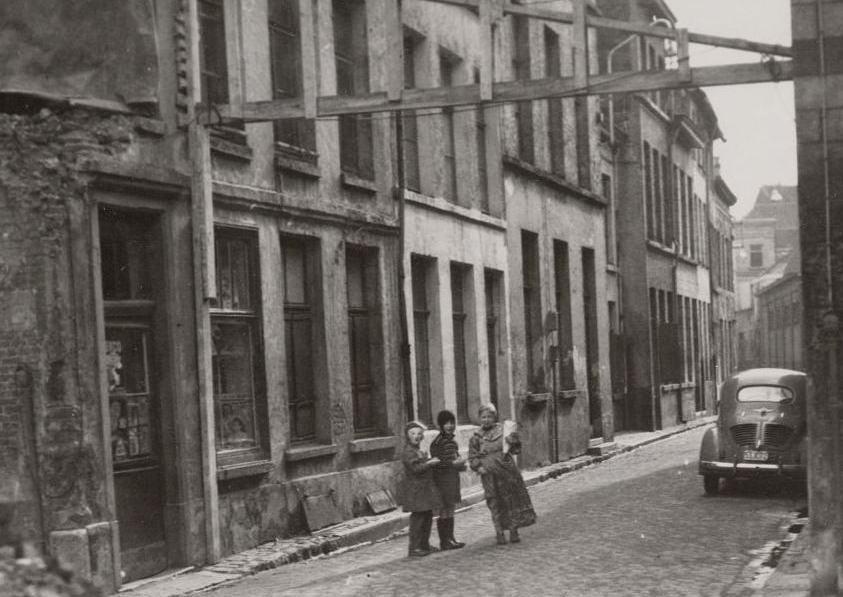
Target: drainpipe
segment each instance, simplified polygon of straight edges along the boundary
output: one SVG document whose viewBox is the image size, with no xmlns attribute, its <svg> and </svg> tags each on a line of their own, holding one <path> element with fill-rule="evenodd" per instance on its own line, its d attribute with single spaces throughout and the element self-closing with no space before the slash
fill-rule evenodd
<svg viewBox="0 0 843 597">
<path fill-rule="evenodd" d="M 403 375 L 406 418 L 411 421 L 416 418 L 411 375 L 411 348 L 408 330 L 407 303 L 405 293 L 405 284 L 406 274 L 404 264 L 405 242 L 405 191 L 406 187 L 405 174 L 405 165 L 403 149 L 403 119 L 404 111 L 400 110 L 394 113 L 397 147 L 396 165 L 397 175 L 397 184 L 394 190 L 395 196 L 398 202 L 398 217 L 399 233 L 397 266 L 398 286 L 399 317 L 401 333 L 401 356 Z"/>
</svg>

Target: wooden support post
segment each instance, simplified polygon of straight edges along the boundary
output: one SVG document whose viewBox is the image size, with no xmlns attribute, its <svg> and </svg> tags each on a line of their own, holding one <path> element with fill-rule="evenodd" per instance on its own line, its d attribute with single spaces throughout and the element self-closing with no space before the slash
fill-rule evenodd
<svg viewBox="0 0 843 597">
<path fill-rule="evenodd" d="M 206 561 L 211 564 L 220 560 L 220 537 L 216 467 L 216 448 L 212 383 L 212 351 L 209 308 L 210 302 L 216 299 L 216 287 L 213 219 L 212 175 L 209 130 L 197 120 L 197 104 L 201 97 L 200 38 L 198 0 L 188 0 L 189 62 L 189 88 L 188 115 L 190 124 L 188 133 L 189 153 L 192 168 L 191 189 L 194 285 L 195 291 L 197 370 L 199 400 L 203 482 Z"/>
<path fill-rule="evenodd" d="M 677 53 L 677 61 L 680 80 L 685 81 L 691 81 L 691 76 L 689 50 L 689 33 L 687 29 L 676 29 Z"/>
<path fill-rule="evenodd" d="M 299 27 L 300 33 L 299 39 L 300 45 L 302 84 L 302 100 L 305 118 L 311 119 L 317 117 L 317 101 L 318 91 L 316 49 L 316 40 L 314 28 L 313 5 L 312 0 L 298 0 Z"/>
<path fill-rule="evenodd" d="M 493 26 L 492 9 L 492 4 L 493 0 L 481 0 L 479 9 L 480 21 L 480 78 L 479 82 L 480 88 L 480 100 L 487 101 L 492 99 L 493 75 L 493 54 L 494 50 L 492 30 Z"/>
<path fill-rule="evenodd" d="M 386 72 L 386 87 L 387 99 L 392 102 L 401 100 L 404 85 L 403 76 L 403 28 L 401 4 L 401 0 L 385 0 L 383 8 L 383 18 L 385 25 L 387 50 L 386 55 L 387 59 Z"/>
<path fill-rule="evenodd" d="M 573 76 L 575 88 L 587 90 L 589 85 L 588 43 L 587 0 L 574 0 L 573 49 Z M 587 96 L 576 96 L 575 103 L 576 127 L 576 139 L 578 162 L 578 183 L 580 187 L 591 190 L 591 130 L 592 126 Z"/>
</svg>

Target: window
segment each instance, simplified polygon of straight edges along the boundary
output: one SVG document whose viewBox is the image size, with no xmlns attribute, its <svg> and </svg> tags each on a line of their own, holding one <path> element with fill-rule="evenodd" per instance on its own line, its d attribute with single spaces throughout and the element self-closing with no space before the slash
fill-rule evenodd
<svg viewBox="0 0 843 597">
<path fill-rule="evenodd" d="M 550 169 L 553 173 L 564 177 L 564 140 L 563 107 L 561 98 L 547 98 L 548 120 L 547 130 L 550 159 Z M 545 25 L 544 32 L 545 60 L 545 78 L 556 78 L 561 77 L 560 36 L 550 28 Z"/>
<path fill-rule="evenodd" d="M 498 337 L 499 331 L 501 282 L 502 276 L 501 272 L 486 269 L 484 273 L 484 285 L 486 304 L 486 321 L 489 382 L 489 398 L 491 403 L 498 407 L 498 358 L 499 342 Z"/>
<path fill-rule="evenodd" d="M 653 187 L 653 200 L 655 213 L 654 216 L 654 238 L 661 243 L 665 243 L 665 216 L 663 192 L 662 175 L 660 156 L 656 148 L 652 148 Z"/>
<path fill-rule="evenodd" d="M 469 422 L 469 406 L 467 361 L 468 353 L 466 344 L 467 340 L 467 334 L 469 303 L 467 292 L 471 277 L 471 267 L 462 264 L 452 263 L 450 268 L 451 280 L 453 339 L 456 402 L 458 422 Z"/>
<path fill-rule="evenodd" d="M 568 244 L 564 241 L 554 240 L 555 307 L 558 318 L 558 338 L 560 371 L 559 376 L 559 387 L 564 390 L 575 389 L 572 323 L 569 254 Z"/>
<path fill-rule="evenodd" d="M 268 8 L 269 12 L 269 30 L 270 54 L 273 88 L 273 97 L 277 99 L 301 97 L 302 91 L 301 56 L 299 18 L 297 7 L 297 0 L 270 0 Z M 315 158 L 316 145 L 315 134 L 315 123 L 314 119 L 293 118 L 274 121 L 275 140 L 283 150 L 285 145 L 298 150 L 299 157 Z"/>
<path fill-rule="evenodd" d="M 763 249 L 762 245 L 758 244 L 750 244 L 750 267 L 763 267 Z"/>
<path fill-rule="evenodd" d="M 199 12 L 200 44 L 201 100 L 205 105 L 224 104 L 230 103 L 228 59 L 227 53 L 225 12 L 223 0 L 199 0 L 198 7 Z M 245 143 L 243 122 L 230 122 L 224 125 L 216 125 L 211 128 L 212 134 L 239 143 Z"/>
<path fill-rule="evenodd" d="M 516 80 L 529 80 L 531 76 L 530 67 L 531 69 L 529 42 L 529 18 L 520 16 L 513 17 L 514 39 L 513 66 Z M 529 163 L 534 163 L 533 124 L 533 113 L 532 102 L 528 100 L 515 103 L 519 159 Z"/>
<path fill-rule="evenodd" d="M 417 119 L 415 111 L 411 110 L 402 111 L 402 146 L 404 154 L 404 172 L 406 188 L 415 191 L 420 191 L 419 150 Z M 416 87 L 415 70 L 415 53 L 417 42 L 413 35 L 405 32 L 403 51 L 403 71 L 404 89 L 412 89 Z"/>
<path fill-rule="evenodd" d="M 457 171 L 455 137 L 455 120 L 453 107 L 445 107 L 442 113 L 442 138 L 443 142 L 442 151 L 444 164 L 443 169 L 443 182 L 442 193 L 445 198 L 455 202 L 457 198 Z M 452 87 L 457 64 L 456 60 L 440 49 L 439 60 L 441 87 Z"/>
<path fill-rule="evenodd" d="M 316 325 L 319 309 L 317 302 L 318 277 L 315 270 L 318 252 L 314 242 L 285 236 L 281 242 L 282 247 L 284 286 L 284 313 L 288 402 L 290 421 L 290 435 L 293 442 L 317 439 L 318 402 L 315 375 L 317 361 L 316 344 Z"/>
<path fill-rule="evenodd" d="M 381 399 L 382 387 L 378 382 L 382 374 L 382 332 L 380 328 L 380 311 L 378 279 L 378 254 L 376 249 L 348 245 L 346 249 L 346 275 L 353 414 L 354 431 L 359 434 L 366 434 L 378 431 L 383 419 Z"/>
<path fill-rule="evenodd" d="M 650 150 L 650 144 L 644 141 L 644 207 L 647 211 L 647 239 L 656 240 L 656 220 L 655 215 L 656 211 L 655 200 L 653 196 L 653 169 Z"/>
<path fill-rule="evenodd" d="M 226 36 L 223 4 L 223 0 L 199 0 L 200 49 L 201 92 L 201 101 L 206 104 L 225 104 L 229 101 L 227 60 L 226 51 Z"/>
<path fill-rule="evenodd" d="M 228 229 L 216 229 L 216 270 L 218 305 L 211 310 L 213 391 L 215 406 L 217 451 L 256 452 L 260 447 L 265 431 L 266 411 L 261 380 L 263 368 L 261 344 L 261 330 L 259 269 L 256 234 Z"/>
<path fill-rule="evenodd" d="M 475 109 L 475 134 L 477 157 L 479 204 L 481 211 L 486 214 L 490 213 L 487 158 L 486 145 L 486 136 L 487 128 L 484 109 L 482 106 Z M 479 69 L 475 69 L 474 74 L 474 80 L 475 84 L 479 84 L 480 75 Z"/>
<path fill-rule="evenodd" d="M 670 167 L 669 161 L 667 155 L 661 155 L 661 170 L 660 174 L 661 182 L 661 187 L 659 193 L 660 205 L 660 212 L 663 216 L 662 241 L 665 245 L 670 246 L 675 240 L 674 216 L 671 206 Z"/>
<path fill-rule="evenodd" d="M 607 200 L 609 207 L 604 223 L 605 247 L 607 263 L 612 264 L 616 264 L 615 244 L 614 240 L 615 230 L 615 222 L 613 217 L 614 211 L 614 200 L 612 190 L 612 180 L 610 175 L 603 173 L 601 176 L 601 189 L 603 197 Z"/>
<path fill-rule="evenodd" d="M 416 391 L 418 419 L 431 425 L 434 421 L 432 410 L 431 393 L 430 340 L 430 323 L 431 313 L 428 298 L 429 272 L 435 272 L 435 260 L 415 255 L 411 256 L 411 265 L 414 335 L 414 348 L 416 372 Z"/>
<path fill-rule="evenodd" d="M 337 87 L 337 95 L 344 96 L 368 93 L 369 87 L 369 74 L 366 27 L 365 3 L 358 0 L 333 0 L 334 41 Z M 341 167 L 344 172 L 370 180 L 374 178 L 372 121 L 370 115 L 353 114 L 339 116 L 340 156 Z"/>
<path fill-rule="evenodd" d="M 539 256 L 538 235 L 528 231 L 522 231 L 521 235 L 522 247 L 522 261 L 526 362 L 527 386 L 528 391 L 533 392 L 543 391 L 544 387 L 541 302 L 540 291 Z"/>
</svg>

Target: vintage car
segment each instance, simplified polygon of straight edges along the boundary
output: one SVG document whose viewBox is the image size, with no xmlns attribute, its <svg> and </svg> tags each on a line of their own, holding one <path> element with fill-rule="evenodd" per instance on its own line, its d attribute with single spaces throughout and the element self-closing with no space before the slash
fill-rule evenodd
<svg viewBox="0 0 843 597">
<path fill-rule="evenodd" d="M 703 477 L 705 493 L 711 495 L 718 493 L 721 478 L 746 478 L 766 476 L 800 479 L 805 479 L 807 462 L 806 443 L 806 375 L 801 372 L 783 369 L 759 368 L 740 372 L 727 379 L 721 386 L 718 419 L 715 425 L 705 431 L 700 450 L 699 472 Z"/>
</svg>

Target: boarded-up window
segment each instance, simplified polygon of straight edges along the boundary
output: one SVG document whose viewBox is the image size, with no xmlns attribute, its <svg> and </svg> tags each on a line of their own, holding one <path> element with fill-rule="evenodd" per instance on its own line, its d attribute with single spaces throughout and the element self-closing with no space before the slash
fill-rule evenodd
<svg viewBox="0 0 843 597">
<path fill-rule="evenodd" d="M 411 265 L 414 335 L 414 349 L 416 372 L 416 387 L 417 409 L 419 420 L 429 424 L 434 422 L 431 403 L 430 366 L 430 347 L 429 330 L 431 314 L 429 296 L 429 272 L 435 272 L 435 260 L 414 255 L 411 259 Z"/>
<path fill-rule="evenodd" d="M 378 385 L 379 362 L 382 357 L 382 333 L 380 329 L 380 307 L 378 297 L 378 255 L 376 249 L 348 245 L 346 251 L 346 275 L 350 355 L 354 429 L 358 433 L 369 433 L 377 431 L 381 422 L 379 398 L 382 390 Z"/>
<path fill-rule="evenodd" d="M 558 317 L 559 368 L 559 387 L 563 390 L 575 389 L 573 342 L 572 325 L 569 250 L 567 242 L 559 240 L 554 240 L 554 271 L 555 293 L 555 306 Z"/>
<path fill-rule="evenodd" d="M 471 275 L 471 267 L 462 264 L 452 263 L 450 271 L 451 275 L 452 316 L 455 380 L 455 386 L 457 413 L 457 421 L 462 422 L 469 422 L 468 401 L 467 357 L 466 342 L 468 315 L 468 301 L 466 284 L 470 283 Z"/>
<path fill-rule="evenodd" d="M 531 392 L 539 392 L 544 390 L 545 386 L 543 363 L 544 359 L 543 351 L 542 322 L 540 287 L 538 234 L 522 230 L 521 236 L 524 312 L 527 389 Z"/>
<path fill-rule="evenodd" d="M 284 306 L 286 366 L 290 423 L 290 434 L 293 442 L 316 439 L 317 397 L 314 374 L 316 364 L 315 323 L 318 311 L 316 303 L 318 285 L 314 268 L 314 246 L 304 239 L 285 237 L 282 241 L 284 287 Z"/>
<path fill-rule="evenodd" d="M 484 285 L 486 304 L 486 315 L 487 349 L 489 376 L 490 402 L 498 407 L 498 352 L 500 343 L 498 338 L 499 332 L 499 324 L 501 305 L 501 285 L 502 273 L 494 270 L 486 269 L 484 275 Z"/>
</svg>

